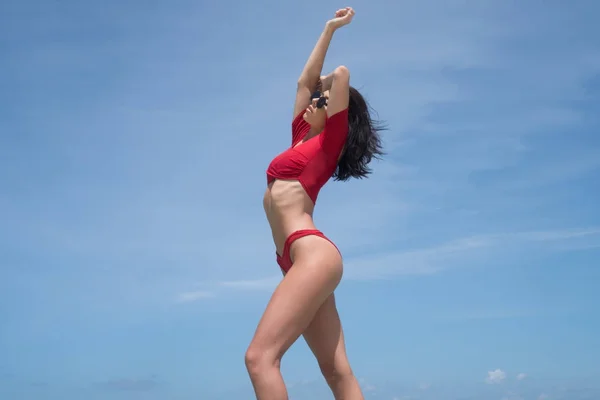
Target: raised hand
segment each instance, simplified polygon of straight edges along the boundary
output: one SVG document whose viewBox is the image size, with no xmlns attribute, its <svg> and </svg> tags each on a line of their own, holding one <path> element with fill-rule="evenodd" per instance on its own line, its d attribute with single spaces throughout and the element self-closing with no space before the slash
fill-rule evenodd
<svg viewBox="0 0 600 400">
<path fill-rule="evenodd" d="M 351 7 L 347 7 L 342 9 L 336 10 L 335 17 L 327 22 L 328 26 L 334 29 L 337 29 L 345 25 L 349 24 L 352 20 L 354 16 L 355 12 Z"/>
</svg>

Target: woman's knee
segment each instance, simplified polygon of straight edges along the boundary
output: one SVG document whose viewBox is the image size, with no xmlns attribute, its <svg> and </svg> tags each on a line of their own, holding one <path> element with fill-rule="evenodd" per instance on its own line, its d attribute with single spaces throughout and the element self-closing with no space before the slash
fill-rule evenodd
<svg viewBox="0 0 600 400">
<path fill-rule="evenodd" d="M 245 355 L 245 364 L 250 375 L 259 375 L 263 371 L 273 368 L 279 368 L 280 364 L 280 357 L 278 357 L 269 349 L 253 343 L 251 343 L 247 349 Z"/>
</svg>

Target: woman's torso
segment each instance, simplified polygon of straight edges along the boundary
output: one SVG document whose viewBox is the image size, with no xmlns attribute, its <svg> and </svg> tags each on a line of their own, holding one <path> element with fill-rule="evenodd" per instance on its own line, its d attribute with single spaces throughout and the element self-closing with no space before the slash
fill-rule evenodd
<svg viewBox="0 0 600 400">
<path fill-rule="evenodd" d="M 310 125 L 302 119 L 304 112 L 297 115 L 292 124 L 292 145 L 272 160 L 267 170 L 267 179 L 268 185 L 263 200 L 264 207 L 271 229 L 277 252 L 281 255 L 285 241 L 290 234 L 299 229 L 315 229 L 312 217 L 315 204 L 320 190 L 334 173 L 348 133 L 348 108 L 327 119 L 324 129 L 317 135 L 309 136 Z"/>
<path fill-rule="evenodd" d="M 263 205 L 267 219 L 270 225 L 277 253 L 282 254 L 284 244 L 287 237 L 296 230 L 303 229 L 316 229 L 312 217 L 314 208 L 314 204 L 298 180 L 275 180 L 268 185 L 263 198 Z"/>
</svg>

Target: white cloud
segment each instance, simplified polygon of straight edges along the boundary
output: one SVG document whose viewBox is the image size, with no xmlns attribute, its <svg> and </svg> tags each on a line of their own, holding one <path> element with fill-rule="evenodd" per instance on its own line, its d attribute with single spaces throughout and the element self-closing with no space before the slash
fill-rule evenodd
<svg viewBox="0 0 600 400">
<path fill-rule="evenodd" d="M 187 303 L 197 301 L 202 299 L 206 299 L 214 297 L 216 295 L 212 292 L 206 291 L 194 291 L 190 292 L 186 292 L 182 293 L 177 296 L 177 302 L 183 303 Z"/>
<path fill-rule="evenodd" d="M 445 314 L 438 316 L 442 319 L 455 320 L 474 320 L 497 319 L 509 319 L 520 318 L 539 315 L 543 315 L 550 311 L 546 308 L 541 309 L 531 308 L 525 308 L 513 309 L 509 308 L 501 309 L 479 308 L 476 306 L 456 313 Z M 570 310 L 552 309 L 552 315 L 556 315 L 556 313 L 565 311 L 566 312 Z"/>
<path fill-rule="evenodd" d="M 568 229 L 561 230 L 539 231 L 517 233 L 510 235 L 517 239 L 535 241 L 555 241 L 573 239 L 590 236 L 599 236 L 600 240 L 600 228 L 596 227 L 590 228 Z"/>
<path fill-rule="evenodd" d="M 506 377 L 506 373 L 500 369 L 497 369 L 492 371 L 488 371 L 488 375 L 486 379 L 485 380 L 486 383 L 491 384 L 498 384 L 504 381 Z"/>
<path fill-rule="evenodd" d="M 363 388 L 364 391 L 367 392 L 372 392 L 376 390 L 376 388 L 375 386 L 370 384 L 366 384 Z"/>
<path fill-rule="evenodd" d="M 373 392 L 377 390 L 377 389 L 374 385 L 369 382 L 364 378 L 359 378 L 359 382 L 361 387 L 364 392 Z"/>
<path fill-rule="evenodd" d="M 545 400 L 549 399 L 549 396 L 547 394 L 543 393 L 538 396 L 538 400 Z"/>
<path fill-rule="evenodd" d="M 211 289 L 209 290 L 187 291 L 179 294 L 177 298 L 180 303 L 189 302 L 213 297 L 221 295 L 229 291 L 240 292 L 270 292 L 274 290 L 282 278 L 282 275 L 272 275 L 274 276 L 264 278 L 243 280 L 222 281 L 218 282 L 203 282 L 200 286 Z"/>
<path fill-rule="evenodd" d="M 516 377 L 516 379 L 520 381 L 524 380 L 527 376 L 525 373 L 519 373 Z"/>
<path fill-rule="evenodd" d="M 224 281 L 219 283 L 220 286 L 225 288 L 243 290 L 273 290 L 282 279 L 282 275 L 274 276 L 260 279 L 250 280 Z"/>
</svg>

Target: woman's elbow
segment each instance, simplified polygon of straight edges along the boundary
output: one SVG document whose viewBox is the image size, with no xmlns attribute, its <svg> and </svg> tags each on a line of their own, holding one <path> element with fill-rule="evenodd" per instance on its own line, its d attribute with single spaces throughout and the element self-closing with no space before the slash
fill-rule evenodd
<svg viewBox="0 0 600 400">
<path fill-rule="evenodd" d="M 350 77 L 350 73 L 347 67 L 342 65 L 340 66 L 339 66 L 333 71 L 334 79 L 339 80 L 349 81 Z"/>
</svg>

